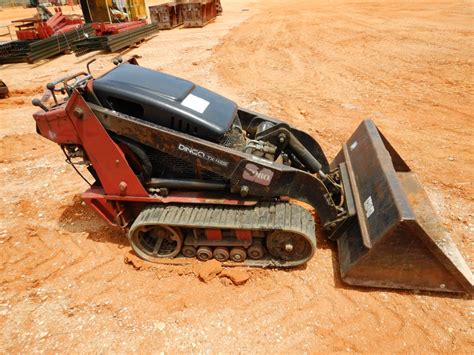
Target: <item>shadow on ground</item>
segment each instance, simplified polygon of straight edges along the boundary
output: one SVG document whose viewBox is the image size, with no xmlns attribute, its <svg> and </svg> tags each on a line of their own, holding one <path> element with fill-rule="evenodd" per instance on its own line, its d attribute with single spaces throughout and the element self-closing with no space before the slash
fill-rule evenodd
<svg viewBox="0 0 474 355">
<path fill-rule="evenodd" d="M 88 233 L 87 239 L 102 243 L 110 243 L 118 245 L 120 247 L 125 247 L 129 245 L 125 232 L 119 228 L 111 226 L 105 222 L 84 203 L 82 201 L 79 195 L 75 195 L 73 199 L 72 204 L 65 209 L 61 215 L 58 222 L 61 228 L 71 233 Z"/>
</svg>

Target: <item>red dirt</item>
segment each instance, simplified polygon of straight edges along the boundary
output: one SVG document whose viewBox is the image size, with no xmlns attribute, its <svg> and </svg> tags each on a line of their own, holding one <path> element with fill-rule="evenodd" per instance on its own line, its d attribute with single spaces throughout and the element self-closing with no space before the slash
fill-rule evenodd
<svg viewBox="0 0 474 355">
<path fill-rule="evenodd" d="M 0 249 L 0 352 L 132 352 L 170 351 L 177 352 L 303 352 L 352 351 L 363 352 L 474 352 L 472 329 L 474 311 L 471 299 L 443 294 L 351 288 L 340 283 L 336 252 L 334 245 L 320 238 L 317 254 L 306 266 L 291 271 L 249 270 L 250 279 L 239 287 L 219 277 L 204 283 L 195 275 L 199 262 L 184 266 L 161 265 L 138 271 L 123 260 L 131 252 L 124 234 L 107 226 L 82 204 L 78 196 L 87 186 L 66 163 L 58 147 L 35 134 L 31 96 L 41 94 L 41 86 L 55 77 L 83 69 L 92 55 L 79 58 L 67 55 L 33 65 L 21 64 L 0 66 L 0 75 L 13 92 L 11 97 L 0 102 L 0 176 L 1 182 Z M 143 65 L 187 78 L 231 97 L 244 106 L 278 116 L 305 130 L 318 140 L 331 159 L 364 117 L 372 117 L 397 150 L 418 173 L 444 223 L 471 265 L 473 256 L 474 208 L 474 137 L 472 57 L 472 28 L 473 6 L 468 2 L 380 2 L 262 1 L 223 0 L 224 15 L 203 29 L 162 31 L 157 37 L 126 54 L 139 54 Z M 93 69 L 96 74 L 107 70 L 114 55 L 100 55 Z M 0 19 L 9 18 L 3 9 Z"/>
<path fill-rule="evenodd" d="M 218 261 L 214 259 L 201 263 L 200 263 L 197 269 L 197 273 L 200 279 L 205 282 L 207 283 L 212 280 L 219 274 L 221 273 L 222 269 L 221 263 Z"/>
</svg>

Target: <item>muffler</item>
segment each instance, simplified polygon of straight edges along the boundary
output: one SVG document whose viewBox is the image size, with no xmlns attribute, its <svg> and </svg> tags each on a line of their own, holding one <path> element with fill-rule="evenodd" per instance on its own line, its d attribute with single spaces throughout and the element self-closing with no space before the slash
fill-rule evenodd
<svg viewBox="0 0 474 355">
<path fill-rule="evenodd" d="M 337 240 L 341 275 L 343 281 L 347 284 L 361 286 L 473 293 L 473 276 L 468 266 L 450 236 L 441 223 L 425 191 L 415 175 L 371 120 L 364 120 L 336 157 L 331 165 L 335 167 L 342 163 L 346 163 L 356 211 L 356 217 L 347 229 Z"/>
</svg>

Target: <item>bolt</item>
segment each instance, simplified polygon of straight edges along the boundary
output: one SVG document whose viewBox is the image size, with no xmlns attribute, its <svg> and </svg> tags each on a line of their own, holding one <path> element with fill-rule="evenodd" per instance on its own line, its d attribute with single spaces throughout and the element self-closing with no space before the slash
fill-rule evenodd
<svg viewBox="0 0 474 355">
<path fill-rule="evenodd" d="M 236 254 L 235 256 L 234 254 L 234 259 L 239 260 L 241 259 L 241 255 L 240 254 Z"/>
<path fill-rule="evenodd" d="M 288 253 L 289 252 L 293 251 L 293 245 L 289 243 L 285 245 L 285 249 Z"/>
<path fill-rule="evenodd" d="M 83 119 L 84 115 L 84 112 L 80 107 L 76 106 L 73 111 L 74 116 L 79 119 Z"/>
<path fill-rule="evenodd" d="M 284 133 L 280 133 L 282 134 L 279 134 L 278 138 L 280 143 L 284 143 L 286 139 L 286 135 Z"/>
<path fill-rule="evenodd" d="M 241 187 L 240 192 L 241 196 L 244 197 L 248 195 L 249 190 L 248 186 L 245 186 L 245 185 Z"/>
<path fill-rule="evenodd" d="M 123 181 L 122 180 L 119 184 L 119 187 L 120 191 L 124 192 L 127 188 L 127 183 Z"/>
</svg>

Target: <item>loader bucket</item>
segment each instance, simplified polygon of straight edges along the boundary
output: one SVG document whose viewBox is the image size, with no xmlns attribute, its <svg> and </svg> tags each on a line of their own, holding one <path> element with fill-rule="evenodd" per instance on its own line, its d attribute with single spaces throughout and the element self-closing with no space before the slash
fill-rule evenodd
<svg viewBox="0 0 474 355">
<path fill-rule="evenodd" d="M 416 176 L 381 133 L 372 120 L 366 120 L 358 128 L 336 157 L 333 166 L 346 162 L 356 210 L 356 216 L 353 222 L 337 241 L 341 274 L 342 279 L 345 283 L 361 286 L 472 293 L 473 289 L 473 275 L 456 246 L 436 215 L 427 195 Z"/>
</svg>

